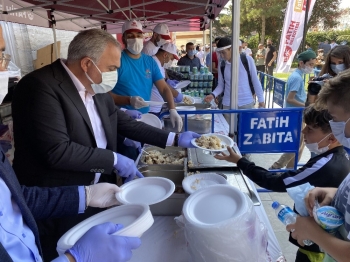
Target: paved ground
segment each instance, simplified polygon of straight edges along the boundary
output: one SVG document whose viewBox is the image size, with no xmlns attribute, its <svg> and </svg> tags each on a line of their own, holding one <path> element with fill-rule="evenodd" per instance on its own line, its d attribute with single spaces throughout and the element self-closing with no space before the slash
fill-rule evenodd
<svg viewBox="0 0 350 262">
<path fill-rule="evenodd" d="M 278 201 L 282 203 L 291 207 L 293 206 L 293 202 L 287 193 L 259 193 L 263 205 L 265 209 L 275 233 L 281 247 L 282 251 L 286 258 L 288 262 L 294 262 L 297 249 L 297 247 L 290 243 L 288 240 L 289 233 L 285 230 L 285 226 L 278 220 L 273 209 L 272 209 L 271 205 L 273 201 Z M 251 159 L 255 164 L 265 168 L 269 167 L 278 159 L 281 154 L 251 154 Z M 300 163 L 306 163 L 310 156 L 310 152 L 306 148 L 303 153 L 301 158 Z M 256 187 L 259 188 L 259 186 Z"/>
</svg>

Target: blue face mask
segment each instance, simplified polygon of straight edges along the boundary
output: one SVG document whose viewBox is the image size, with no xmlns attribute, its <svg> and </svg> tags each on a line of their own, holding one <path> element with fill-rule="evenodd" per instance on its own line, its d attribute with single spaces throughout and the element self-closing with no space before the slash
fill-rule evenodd
<svg viewBox="0 0 350 262">
<path fill-rule="evenodd" d="M 345 64 L 343 63 L 344 64 L 339 64 L 337 65 L 331 64 L 331 68 L 334 73 L 338 74 L 343 71 L 346 70 Z"/>
<path fill-rule="evenodd" d="M 197 50 L 192 50 L 187 52 L 188 56 L 193 56 L 197 53 L 195 51 Z"/>
</svg>

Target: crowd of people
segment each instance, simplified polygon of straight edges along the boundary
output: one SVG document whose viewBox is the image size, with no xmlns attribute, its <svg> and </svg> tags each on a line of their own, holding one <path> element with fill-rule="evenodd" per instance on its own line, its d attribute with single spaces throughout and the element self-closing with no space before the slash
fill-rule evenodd
<svg viewBox="0 0 350 262">
<path fill-rule="evenodd" d="M 12 167 L 6 158 L 4 150 L 0 147 L 2 159 L 0 166 L 0 261 L 128 261 L 132 255 L 132 251 L 141 245 L 140 238 L 112 235 L 123 226 L 107 223 L 93 227 L 62 255 L 57 257 L 56 246 L 58 239 L 69 229 L 83 220 L 112 206 L 119 205 L 114 194 L 120 190 L 116 183 L 116 175 L 127 183 L 136 177 L 143 178 L 132 159 L 142 142 L 164 148 L 168 146 L 192 147 L 191 140 L 200 136 L 190 131 L 179 133 L 168 132 L 135 120 L 143 113 L 159 114 L 160 107 L 149 107 L 147 101 L 151 100 L 167 102 L 171 123 L 181 132 L 182 120 L 175 108 L 175 104 L 182 101 L 183 95 L 175 90 L 176 82 L 168 78 L 164 67 L 178 59 L 177 64 L 199 68 L 212 62 L 212 71 L 217 81 L 211 94 L 204 98 L 208 102 L 221 96 L 224 110 L 230 107 L 232 52 L 239 52 L 238 109 L 254 108 L 254 96 L 258 98 L 259 107 L 265 107 L 262 87 L 256 71 L 264 71 L 271 75 L 278 53 L 269 38 L 266 47 L 260 43 L 255 56 L 246 42 L 238 41 L 239 50 L 233 50 L 231 39 L 225 36 L 214 39 L 212 57 L 208 46 L 201 47 L 189 42 L 178 50 L 171 40 L 169 30 L 164 23 L 156 25 L 149 41 L 143 43 L 143 28 L 140 22 L 133 20 L 124 23 L 122 41 L 125 48 L 111 35 L 103 30 L 91 29 L 78 33 L 69 45 L 67 59 L 59 59 L 51 64 L 26 75 L 19 82 L 15 90 L 12 103 L 13 126 L 16 149 Z M 306 164 L 297 170 L 291 170 L 276 175 L 238 155 L 228 148 L 229 154 L 215 155 L 217 159 L 234 162 L 246 175 L 260 186 L 278 192 L 285 192 L 288 188 L 308 182 L 317 187 L 310 191 L 305 199 L 311 217 L 298 217 L 296 223 L 286 226 L 291 233 L 291 242 L 299 246 L 296 261 L 347 261 L 350 254 L 350 206 L 349 192 L 350 184 L 350 160 L 345 148 L 350 148 L 350 88 L 350 48 L 346 46 L 337 46 L 332 42 L 331 47 L 325 55 L 325 63 L 321 70 L 322 80 L 310 81 L 307 95 L 304 87 L 303 74 L 312 73 L 317 58 L 315 52 L 309 49 L 297 55 L 298 67 L 287 80 L 285 107 L 305 107 L 300 150 L 305 146 L 314 154 Z M 312 209 L 316 198 L 323 205 L 332 205 L 345 215 L 345 225 L 336 237 L 325 232 L 312 219 Z M 293 155 L 285 154 L 271 168 L 291 167 Z M 0 33 L 1 60 L 6 46 Z M 311 240 L 314 244 L 307 248 L 303 243 L 305 239 Z"/>
</svg>

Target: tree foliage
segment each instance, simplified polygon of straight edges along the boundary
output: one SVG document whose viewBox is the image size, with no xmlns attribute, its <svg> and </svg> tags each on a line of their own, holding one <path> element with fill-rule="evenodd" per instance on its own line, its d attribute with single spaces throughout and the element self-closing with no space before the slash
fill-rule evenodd
<svg viewBox="0 0 350 262">
<path fill-rule="evenodd" d="M 242 37 L 246 39 L 250 38 L 252 32 L 256 32 L 259 37 L 259 42 L 265 42 L 266 37 L 271 37 L 275 43 L 278 43 L 283 26 L 285 10 L 287 6 L 288 0 L 241 0 L 240 21 L 240 33 Z M 316 0 L 316 1 L 308 27 L 314 26 L 322 21 L 325 29 L 333 28 L 337 23 L 335 17 L 339 17 L 341 11 L 339 7 L 341 0 Z M 225 9 L 227 14 L 223 12 L 214 22 L 213 27 L 215 28 L 214 32 L 214 36 L 231 35 L 232 15 L 232 5 Z"/>
</svg>

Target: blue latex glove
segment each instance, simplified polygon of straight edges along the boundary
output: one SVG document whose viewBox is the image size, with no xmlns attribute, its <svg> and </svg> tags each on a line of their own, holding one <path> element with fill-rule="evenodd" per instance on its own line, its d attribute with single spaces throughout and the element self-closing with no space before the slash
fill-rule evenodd
<svg viewBox="0 0 350 262">
<path fill-rule="evenodd" d="M 177 103 L 179 103 L 183 101 L 183 94 L 181 93 L 179 93 L 175 99 L 174 97 L 174 101 Z"/>
<path fill-rule="evenodd" d="M 173 88 L 175 88 L 175 86 L 180 82 L 176 80 L 171 80 L 169 79 L 166 81 L 168 85 L 169 85 Z"/>
<path fill-rule="evenodd" d="M 123 228 L 123 225 L 122 225 L 109 222 L 95 226 L 90 229 L 78 240 L 74 246 L 67 251 L 74 257 L 77 262 L 83 262 L 102 261 L 107 262 L 111 261 L 118 262 L 125 262 L 130 260 L 132 256 L 132 249 L 138 248 L 141 244 L 140 238 L 134 237 L 128 237 L 113 235 L 111 235 Z"/>
<path fill-rule="evenodd" d="M 179 147 L 188 148 L 193 148 L 195 147 L 191 144 L 191 140 L 194 138 L 198 138 L 202 135 L 200 135 L 194 132 L 190 131 L 186 131 L 186 132 L 180 134 L 179 136 L 178 145 Z"/>
<path fill-rule="evenodd" d="M 12 145 L 10 141 L 6 140 L 0 140 L 0 144 L 2 148 L 5 153 L 12 148 Z"/>
<path fill-rule="evenodd" d="M 140 178 L 143 178 L 143 176 L 138 170 L 133 160 L 118 153 L 117 154 L 117 163 L 114 167 L 118 172 L 119 175 L 126 178 L 125 183 L 126 183 L 134 179 L 135 177 L 136 176 Z"/>
<path fill-rule="evenodd" d="M 136 110 L 127 110 L 124 112 L 132 118 L 135 119 L 140 119 L 142 115 L 142 113 L 140 111 Z"/>
<path fill-rule="evenodd" d="M 124 145 L 133 147 L 139 150 L 138 151 L 140 154 L 141 150 L 141 143 L 137 141 L 132 140 L 127 138 L 125 138 L 124 143 Z"/>
</svg>

